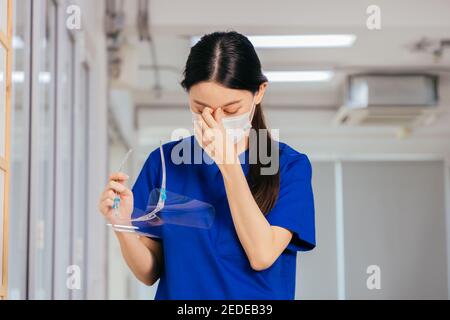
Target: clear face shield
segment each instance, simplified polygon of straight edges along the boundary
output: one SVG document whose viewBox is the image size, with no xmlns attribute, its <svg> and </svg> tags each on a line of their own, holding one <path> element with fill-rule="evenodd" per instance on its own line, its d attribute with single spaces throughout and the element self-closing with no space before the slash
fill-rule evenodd
<svg viewBox="0 0 450 320">
<path fill-rule="evenodd" d="M 165 224 L 182 226 L 192 228 L 208 229 L 212 226 L 215 215 L 215 210 L 213 206 L 209 204 L 184 195 L 177 194 L 166 189 L 166 165 L 162 145 L 160 147 L 162 179 L 160 188 L 155 188 L 150 192 L 145 210 L 138 208 L 134 208 L 131 217 L 121 217 L 118 207 L 114 211 L 116 223 L 108 225 L 116 231 L 136 233 L 143 235 L 158 236 L 152 233 L 152 227 L 160 226 Z"/>
</svg>

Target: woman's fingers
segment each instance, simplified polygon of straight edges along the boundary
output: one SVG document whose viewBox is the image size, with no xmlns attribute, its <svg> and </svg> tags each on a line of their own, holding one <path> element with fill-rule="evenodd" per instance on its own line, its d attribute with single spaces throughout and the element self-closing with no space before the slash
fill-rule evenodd
<svg viewBox="0 0 450 320">
<path fill-rule="evenodd" d="M 198 123 L 200 122 L 196 122 L 194 123 L 195 137 L 196 137 L 198 142 L 201 144 L 202 144 L 202 142 L 201 140 L 203 136 L 203 131 L 200 124 Z"/>
<path fill-rule="evenodd" d="M 100 200 L 99 208 L 101 213 L 106 216 L 111 210 L 113 206 L 114 202 L 113 200 L 109 199 L 105 199 L 101 201 Z"/>
<path fill-rule="evenodd" d="M 218 138 L 220 141 L 220 135 L 222 135 L 222 131 L 217 127 L 212 128 L 208 126 L 208 125 L 203 118 L 198 121 L 200 128 L 202 132 L 203 141 L 204 141 L 209 144 L 209 143 L 217 140 Z"/>
<path fill-rule="evenodd" d="M 217 124 L 221 124 L 218 126 L 222 125 L 222 119 L 223 119 L 225 115 L 222 109 L 223 108 L 217 108 L 214 112 L 214 114 L 213 115 L 215 120 Z"/>
<path fill-rule="evenodd" d="M 130 195 L 131 193 L 131 191 L 122 184 L 118 182 L 114 181 L 111 180 L 108 184 L 107 188 L 112 190 L 120 194 L 126 195 Z"/>
<path fill-rule="evenodd" d="M 223 146 L 223 140 L 220 135 L 224 135 L 223 127 L 220 125 L 219 127 L 218 121 L 224 116 L 223 112 L 220 108 L 215 110 L 214 112 L 209 108 L 205 108 L 202 113 L 194 123 L 195 136 L 198 143 L 200 144 L 207 154 L 214 158 L 218 150 L 221 150 L 221 146 Z"/>
<path fill-rule="evenodd" d="M 129 178 L 129 176 L 121 172 L 117 172 L 110 175 L 110 179 L 105 189 L 101 195 L 99 200 L 98 207 L 103 215 L 107 218 L 111 215 L 113 209 L 114 203 L 114 199 L 118 196 L 122 197 L 122 199 L 126 199 L 123 197 L 132 197 L 132 192 L 124 184 Z"/>
<path fill-rule="evenodd" d="M 208 144 L 214 141 L 215 139 L 215 134 L 214 129 L 209 129 L 209 128 L 203 131 L 203 141 Z"/>
<path fill-rule="evenodd" d="M 112 208 L 112 207 L 114 203 L 114 201 L 110 199 L 106 199 L 102 201 L 102 205 L 108 209 Z"/>
<path fill-rule="evenodd" d="M 215 154 L 215 148 L 214 144 L 210 143 L 212 144 L 207 145 L 204 150 L 205 150 L 205 152 L 213 158 L 214 158 Z"/>
<path fill-rule="evenodd" d="M 116 197 L 116 193 L 112 190 L 110 189 L 106 189 L 108 190 L 105 190 L 103 194 L 102 193 L 101 201 L 108 199 L 112 199 L 112 200 Z"/>
<path fill-rule="evenodd" d="M 109 180 L 119 181 L 123 182 L 128 180 L 129 178 L 129 176 L 124 173 L 120 172 L 115 172 L 110 175 Z"/>
<path fill-rule="evenodd" d="M 102 193 L 101 198 L 99 202 L 99 208 L 101 212 L 105 215 L 107 215 L 110 210 L 111 210 L 114 203 L 114 199 L 116 196 L 115 192 L 109 188 Z"/>
<path fill-rule="evenodd" d="M 214 134 L 213 129 L 207 128 L 205 130 L 205 125 L 201 122 L 200 121 L 195 123 L 195 127 L 196 135 L 200 141 L 198 141 L 202 146 L 210 144 L 214 139 Z"/>
<path fill-rule="evenodd" d="M 204 108 L 202 113 L 202 117 L 204 121 L 209 128 L 217 128 L 218 126 L 217 122 L 216 121 L 213 116 L 213 112 L 212 109 L 208 108 Z"/>
</svg>

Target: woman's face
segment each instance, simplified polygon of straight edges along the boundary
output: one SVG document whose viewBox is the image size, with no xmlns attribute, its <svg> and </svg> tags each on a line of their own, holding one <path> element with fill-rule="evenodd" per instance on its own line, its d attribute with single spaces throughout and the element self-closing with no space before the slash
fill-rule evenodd
<svg viewBox="0 0 450 320">
<path fill-rule="evenodd" d="M 189 94 L 189 100 L 191 111 L 196 114 L 201 114 L 205 108 L 211 108 L 213 111 L 219 108 L 222 108 L 225 117 L 241 115 L 251 111 L 253 104 L 259 104 L 263 98 L 267 84 L 262 84 L 258 93 L 254 96 L 250 91 L 244 90 L 230 89 L 214 82 L 201 82 L 191 87 Z"/>
</svg>

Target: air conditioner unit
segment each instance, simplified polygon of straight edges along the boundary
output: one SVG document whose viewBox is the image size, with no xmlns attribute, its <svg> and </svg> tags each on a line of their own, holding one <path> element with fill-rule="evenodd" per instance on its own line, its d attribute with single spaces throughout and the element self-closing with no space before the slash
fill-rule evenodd
<svg viewBox="0 0 450 320">
<path fill-rule="evenodd" d="M 336 124 L 341 125 L 384 126 L 396 126 L 409 127 L 432 123 L 441 110 L 438 106 L 438 77 L 433 75 L 417 74 L 366 74 L 364 75 L 353 75 L 348 77 L 345 103 L 339 110 L 335 120 Z"/>
</svg>

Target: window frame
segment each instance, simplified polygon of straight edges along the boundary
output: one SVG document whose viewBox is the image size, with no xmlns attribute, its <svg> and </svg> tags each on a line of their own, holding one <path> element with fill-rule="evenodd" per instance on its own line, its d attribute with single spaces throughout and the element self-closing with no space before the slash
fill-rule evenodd
<svg viewBox="0 0 450 320">
<path fill-rule="evenodd" d="M 21 102 L 23 127 L 22 129 L 23 137 L 16 141 L 15 124 L 15 115 L 17 104 L 15 93 L 15 86 L 12 82 L 11 101 L 11 145 L 16 147 L 17 142 L 24 145 L 18 148 L 22 152 L 20 160 L 22 164 L 20 171 L 19 178 L 14 174 L 14 159 L 13 148 L 11 148 L 11 156 L 10 203 L 14 203 L 15 200 L 12 192 L 14 192 L 14 183 L 18 183 L 21 193 L 27 195 L 21 198 L 23 209 L 15 210 L 15 214 L 10 216 L 9 223 L 9 237 L 23 233 L 27 235 L 18 246 L 23 246 L 24 256 L 20 258 L 24 260 L 24 264 L 19 269 L 16 265 L 17 252 L 14 246 L 16 244 L 9 240 L 9 250 L 15 254 L 10 256 L 8 261 L 10 270 L 8 282 L 8 299 L 24 299 L 28 298 L 28 282 L 29 240 L 29 197 L 30 187 L 29 183 L 30 161 L 30 145 L 31 93 L 31 55 L 32 23 L 32 0 L 27 0 L 23 2 L 22 12 L 17 10 L 17 2 L 13 2 L 13 30 L 18 23 L 17 16 L 19 14 L 27 21 L 23 34 L 24 47 L 16 50 L 23 50 L 23 66 L 24 80 L 22 85 L 23 89 Z M 14 58 L 13 56 L 12 72 L 17 71 L 22 71 L 22 69 L 16 69 L 16 65 L 15 61 L 17 57 L 15 48 L 13 48 Z M 14 274 L 15 281 L 21 281 L 13 284 L 16 286 L 12 288 L 11 274 Z M 19 290 L 19 295 L 13 297 L 13 289 Z"/>
<path fill-rule="evenodd" d="M 31 208 L 39 208 L 41 195 L 39 187 L 39 178 L 42 173 L 39 167 L 40 163 L 40 158 L 42 151 L 40 137 L 40 97 L 39 78 L 41 53 L 38 49 L 43 38 L 42 31 L 42 17 L 45 17 L 44 22 L 46 24 L 47 12 L 47 3 L 51 3 L 53 7 L 52 25 L 56 31 L 59 23 L 57 14 L 58 6 L 58 2 L 54 0 L 46 1 L 32 1 L 32 39 L 31 43 L 32 49 L 31 62 L 32 60 L 31 77 L 31 97 L 30 102 L 31 106 L 30 151 L 30 172 L 29 235 L 29 249 L 28 299 L 36 299 L 40 298 L 37 294 L 36 279 L 43 275 L 37 274 L 36 261 L 36 240 L 38 235 L 36 231 L 37 217 L 35 213 Z M 57 87 L 57 55 L 58 41 L 55 32 L 54 36 L 54 45 L 51 49 L 52 55 L 54 55 L 50 72 L 55 78 L 52 84 L 50 95 L 50 112 L 49 117 L 52 122 L 49 127 L 51 131 L 49 134 L 51 138 L 49 162 L 49 181 L 52 185 L 49 189 L 54 192 L 54 183 L 55 176 L 54 172 L 55 150 L 55 126 Z M 46 258 L 51 260 L 49 273 L 53 276 L 54 244 L 53 238 L 51 244 L 51 256 Z M 54 200 L 50 192 L 47 200 L 50 202 L 51 216 L 54 217 Z M 53 287 L 54 277 L 51 275 L 48 297 L 53 299 Z M 54 231 L 54 218 L 47 223 L 51 233 Z"/>
<path fill-rule="evenodd" d="M 66 286 L 67 274 L 67 268 L 72 264 L 73 240 L 73 196 L 73 157 L 74 153 L 73 138 L 74 131 L 73 126 L 73 119 L 76 91 L 76 86 L 75 82 L 76 74 L 76 66 L 74 61 L 77 55 L 76 40 L 74 34 L 65 28 L 57 28 L 56 36 L 59 44 L 57 51 L 58 57 L 66 57 L 57 60 L 57 68 L 58 76 L 62 76 L 64 73 L 68 76 L 66 85 L 63 81 L 58 81 L 57 86 L 57 95 L 56 134 L 55 149 L 56 154 L 54 171 L 55 173 L 55 186 L 54 199 L 55 203 L 53 232 L 55 240 L 55 246 L 53 262 L 54 270 L 53 294 L 55 299 L 71 299 L 71 290 Z M 64 153 L 66 150 L 62 147 L 62 143 L 68 144 L 69 157 L 69 180 L 68 182 L 62 171 L 64 168 Z M 57 15 L 59 19 L 65 15 L 65 1 L 55 1 L 58 2 Z M 65 193 L 69 192 L 67 199 L 70 203 L 64 203 Z M 58 137 L 68 138 L 65 142 L 58 140 Z M 68 118 L 69 129 L 66 127 L 67 123 Z M 68 130 L 64 134 L 63 130 Z M 67 215 L 62 218 L 62 214 Z"/>
<path fill-rule="evenodd" d="M 8 269 L 9 227 L 9 197 L 10 175 L 10 143 L 11 105 L 11 82 L 12 60 L 12 22 L 13 18 L 12 5 L 12 0 L 7 0 L 7 21 L 6 25 L 7 29 L 5 34 L 0 29 L 0 45 L 5 49 L 6 55 L 5 86 L 6 84 L 5 109 L 5 132 L 4 136 L 5 140 L 5 152 L 4 157 L 0 157 L 0 169 L 4 174 L 4 183 L 3 188 L 0 189 L 3 191 L 3 208 L 0 208 L 3 213 L 3 221 L 0 221 L 0 226 L 2 229 L 2 248 L 0 248 L 2 257 L 0 291 L 0 300 L 7 298 L 8 274 Z"/>
</svg>

